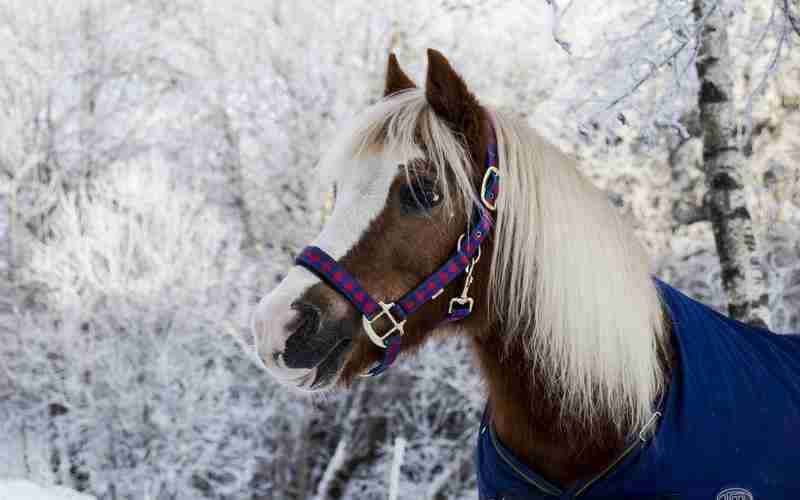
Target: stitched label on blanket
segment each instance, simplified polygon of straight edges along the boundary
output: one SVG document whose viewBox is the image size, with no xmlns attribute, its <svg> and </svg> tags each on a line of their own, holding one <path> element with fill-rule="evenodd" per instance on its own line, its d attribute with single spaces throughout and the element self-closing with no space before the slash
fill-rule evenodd
<svg viewBox="0 0 800 500">
<path fill-rule="evenodd" d="M 748 490 L 741 488 L 726 488 L 717 495 L 716 500 L 754 500 L 753 496 Z"/>
</svg>

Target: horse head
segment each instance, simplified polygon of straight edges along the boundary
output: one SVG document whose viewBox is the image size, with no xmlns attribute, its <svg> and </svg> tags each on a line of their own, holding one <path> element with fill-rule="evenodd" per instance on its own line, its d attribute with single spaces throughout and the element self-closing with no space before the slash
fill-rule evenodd
<svg viewBox="0 0 800 500">
<path fill-rule="evenodd" d="M 259 356 L 270 373 L 280 382 L 302 391 L 317 392 L 348 383 L 371 368 L 392 362 L 402 344 L 402 353 L 412 351 L 441 326 L 442 320 L 460 320 L 460 325 L 485 319 L 487 266 L 478 252 L 491 253 L 489 204 L 480 202 L 481 188 L 495 196 L 497 177 L 486 175 L 485 155 L 494 139 L 487 115 L 442 54 L 430 49 L 425 90 L 419 89 L 399 66 L 394 55 L 389 55 L 384 98 L 355 119 L 320 163 L 320 176 L 334 187 L 334 206 L 316 240 L 298 257 L 298 263 L 278 286 L 259 303 L 252 320 Z"/>
</svg>

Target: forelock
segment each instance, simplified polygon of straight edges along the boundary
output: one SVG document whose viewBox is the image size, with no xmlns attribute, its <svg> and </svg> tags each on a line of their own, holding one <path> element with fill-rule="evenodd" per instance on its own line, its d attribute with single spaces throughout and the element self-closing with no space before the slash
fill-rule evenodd
<svg viewBox="0 0 800 500">
<path fill-rule="evenodd" d="M 401 159 L 408 165 L 422 159 L 440 181 L 446 202 L 451 207 L 453 202 L 463 201 L 463 209 L 467 211 L 476 198 L 473 187 L 469 149 L 463 142 L 463 137 L 454 132 L 446 122 L 438 117 L 426 100 L 424 90 L 412 89 L 382 99 L 351 120 L 336 137 L 331 147 L 319 163 L 319 174 L 323 182 L 329 185 L 346 174 L 341 170 L 369 162 L 352 161 L 372 155 L 388 155 Z"/>
</svg>

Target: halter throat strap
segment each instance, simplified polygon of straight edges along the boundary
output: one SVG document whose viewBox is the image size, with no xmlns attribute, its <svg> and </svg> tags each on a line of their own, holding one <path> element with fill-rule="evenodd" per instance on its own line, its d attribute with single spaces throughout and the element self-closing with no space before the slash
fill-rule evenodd
<svg viewBox="0 0 800 500">
<path fill-rule="evenodd" d="M 402 338 L 407 317 L 441 294 L 446 286 L 466 273 L 462 294 L 450 300 L 448 312 L 439 325 L 463 319 L 471 314 L 474 303 L 469 293 L 475 267 L 481 255 L 480 246 L 488 236 L 493 224 L 491 213 L 495 208 L 499 185 L 499 172 L 497 166 L 497 146 L 492 129 L 492 141 L 487 148 L 484 175 L 479 195 L 480 203 L 475 202 L 469 230 L 461 236 L 454 252 L 444 263 L 417 286 L 393 302 L 376 301 L 353 276 L 335 259 L 319 247 L 307 246 L 295 260 L 295 264 L 305 268 L 315 274 L 351 303 L 362 315 L 362 325 L 371 341 L 384 350 L 383 358 L 365 374 L 374 377 L 386 370 L 395 360 L 400 350 Z M 389 328 L 381 333 L 375 330 L 378 325 L 384 325 Z"/>
</svg>

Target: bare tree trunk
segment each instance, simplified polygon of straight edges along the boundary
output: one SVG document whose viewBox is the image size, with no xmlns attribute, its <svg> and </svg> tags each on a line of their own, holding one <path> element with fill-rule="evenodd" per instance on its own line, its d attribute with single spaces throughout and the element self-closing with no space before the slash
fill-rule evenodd
<svg viewBox="0 0 800 500">
<path fill-rule="evenodd" d="M 757 326 L 768 326 L 768 297 L 764 272 L 760 265 L 750 212 L 747 206 L 744 185 L 745 158 L 742 149 L 742 130 L 737 121 L 733 99 L 734 91 L 733 66 L 726 29 L 727 24 L 720 1 L 694 0 L 693 12 L 696 20 L 704 23 L 699 40 L 700 48 L 696 66 L 701 86 L 698 99 L 703 137 L 703 160 L 707 189 L 704 202 L 713 230 L 722 271 L 722 283 L 728 297 L 730 315 L 736 319 Z"/>
</svg>

